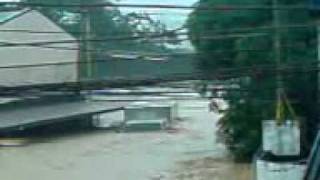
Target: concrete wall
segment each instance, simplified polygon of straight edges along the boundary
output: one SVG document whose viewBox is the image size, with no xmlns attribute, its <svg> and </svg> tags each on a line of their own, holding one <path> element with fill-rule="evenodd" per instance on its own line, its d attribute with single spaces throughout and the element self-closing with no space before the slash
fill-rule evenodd
<svg viewBox="0 0 320 180">
<path fill-rule="evenodd" d="M 45 63 L 57 63 L 70 62 L 70 64 L 35 67 L 11 68 L 0 68 L 0 86 L 15 86 L 28 85 L 52 83 L 72 82 L 77 81 L 78 75 L 78 66 L 76 62 L 78 61 L 78 51 L 62 50 L 49 48 L 20 46 L 21 47 L 0 47 L 0 67 L 7 66 L 33 65 Z M 76 40 L 72 36 L 66 33 L 59 27 L 47 18 L 37 11 L 30 11 L 0 26 L 0 30 L 13 30 L 48 31 L 63 32 L 61 33 L 49 34 L 43 33 L 43 34 L 11 32 L 0 32 L 0 42 L 22 43 L 66 40 Z M 75 43 L 76 44 L 60 44 L 48 45 L 60 48 L 77 48 L 79 44 Z"/>
</svg>

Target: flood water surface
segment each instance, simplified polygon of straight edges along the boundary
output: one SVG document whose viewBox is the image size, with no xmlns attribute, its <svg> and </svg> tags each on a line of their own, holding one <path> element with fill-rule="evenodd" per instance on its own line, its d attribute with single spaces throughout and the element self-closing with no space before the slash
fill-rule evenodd
<svg viewBox="0 0 320 180">
<path fill-rule="evenodd" d="M 129 132 L 131 133 L 108 131 L 98 131 L 81 133 L 77 133 L 56 138 L 41 139 L 41 142 L 33 143 L 23 147 L 0 148 L 0 175 L 1 179 L 10 180 L 163 180 L 246 180 L 250 179 L 250 167 L 246 164 L 236 164 L 231 160 L 223 144 L 217 142 L 215 134 L 216 126 L 218 115 L 213 113 L 209 113 L 207 107 L 193 109 L 189 107 L 183 110 L 184 119 L 176 123 L 173 129 L 167 131 L 153 132 Z"/>
</svg>

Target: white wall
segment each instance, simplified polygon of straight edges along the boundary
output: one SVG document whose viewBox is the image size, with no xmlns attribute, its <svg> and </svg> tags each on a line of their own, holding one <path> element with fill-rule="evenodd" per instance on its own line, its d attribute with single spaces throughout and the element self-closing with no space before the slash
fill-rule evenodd
<svg viewBox="0 0 320 180">
<path fill-rule="evenodd" d="M 302 164 L 296 164 L 295 162 L 289 163 L 291 162 L 283 163 L 277 163 L 260 160 L 257 160 L 256 165 L 256 180 L 303 180 L 303 176 L 306 168 L 306 166 Z"/>
<path fill-rule="evenodd" d="M 31 85 L 51 83 L 73 82 L 77 81 L 78 73 L 78 66 L 76 62 L 78 61 L 78 51 L 62 50 L 34 47 L 0 47 L 0 82 L 0 86 L 12 86 Z M 37 31 L 51 31 L 64 32 L 63 30 L 40 13 L 36 11 L 29 11 L 23 15 L 12 20 L 0 26 L 0 30 L 11 29 Z M 72 36 L 66 33 L 50 34 L 35 34 L 29 33 L 7 32 L 0 32 L 0 42 L 8 42 L 21 43 L 45 41 L 75 40 Z M 74 62 L 70 64 L 60 66 L 56 65 L 52 66 L 31 67 L 8 69 L 1 68 L 4 66 L 27 65 L 49 63 L 60 63 L 62 62 Z M 57 47 L 78 48 L 78 43 L 72 44 L 60 44 L 50 45 Z"/>
</svg>

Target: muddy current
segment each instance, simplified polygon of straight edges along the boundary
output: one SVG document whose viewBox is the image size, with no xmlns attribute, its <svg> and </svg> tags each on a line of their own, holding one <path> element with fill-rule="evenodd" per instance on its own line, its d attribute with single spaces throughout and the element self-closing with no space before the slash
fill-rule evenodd
<svg viewBox="0 0 320 180">
<path fill-rule="evenodd" d="M 221 116 L 209 111 L 204 100 L 199 100 L 199 105 L 195 107 L 190 106 L 182 107 L 179 112 L 183 117 L 180 121 L 175 122 L 173 127 L 169 130 L 150 132 L 120 132 L 113 130 L 92 130 L 80 131 L 69 133 L 55 137 L 43 136 L 34 140 L 30 144 L 19 147 L 0 147 L 0 178 L 6 180 L 125 180 L 247 180 L 251 179 L 251 174 L 250 165 L 246 164 L 238 164 L 234 163 L 224 145 L 220 142 L 218 142 L 215 133 L 217 119 Z"/>
</svg>

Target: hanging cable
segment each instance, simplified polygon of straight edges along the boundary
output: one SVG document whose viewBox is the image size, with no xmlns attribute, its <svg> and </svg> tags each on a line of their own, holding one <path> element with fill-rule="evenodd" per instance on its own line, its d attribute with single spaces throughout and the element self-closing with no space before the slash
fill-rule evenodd
<svg viewBox="0 0 320 180">
<path fill-rule="evenodd" d="M 227 12 L 239 10 L 275 10 L 273 9 L 282 10 L 307 10 L 314 9 L 314 6 L 296 5 L 283 5 L 275 7 L 268 5 L 238 5 L 220 4 L 209 6 L 190 6 L 180 5 L 158 4 L 141 4 L 109 3 L 88 3 L 84 4 L 84 3 L 79 4 L 73 3 L 60 3 L 62 4 L 54 3 L 43 3 L 21 2 L 0 2 L 0 6 L 11 5 L 11 6 L 26 7 L 59 8 L 99 8 L 103 7 L 120 8 L 129 8 L 152 9 L 166 9 L 193 10 L 195 9 L 203 11 L 214 11 L 218 10 L 220 11 Z"/>
</svg>

